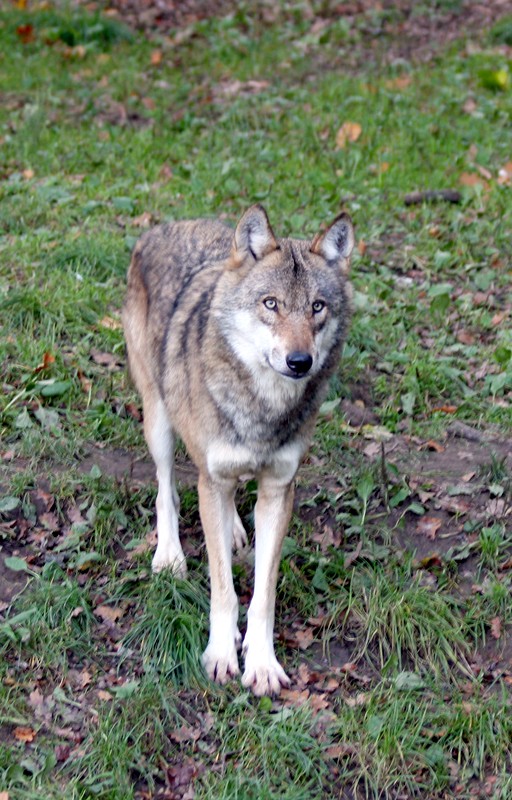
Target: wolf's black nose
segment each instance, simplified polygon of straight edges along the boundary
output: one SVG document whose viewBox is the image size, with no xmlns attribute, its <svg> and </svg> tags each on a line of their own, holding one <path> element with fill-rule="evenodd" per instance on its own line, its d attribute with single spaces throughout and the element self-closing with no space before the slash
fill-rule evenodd
<svg viewBox="0 0 512 800">
<path fill-rule="evenodd" d="M 310 354 L 305 352 L 296 351 L 289 354 L 286 358 L 287 365 L 290 370 L 297 375 L 304 375 L 310 370 L 313 360 Z"/>
</svg>

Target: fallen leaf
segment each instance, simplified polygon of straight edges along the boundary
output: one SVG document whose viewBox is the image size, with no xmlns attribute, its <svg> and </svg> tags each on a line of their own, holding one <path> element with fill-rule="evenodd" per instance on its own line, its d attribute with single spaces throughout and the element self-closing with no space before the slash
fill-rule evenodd
<svg viewBox="0 0 512 800">
<path fill-rule="evenodd" d="M 461 480 L 466 483 L 469 482 L 475 477 L 476 473 L 475 471 L 471 471 L 461 476 Z"/>
<path fill-rule="evenodd" d="M 345 121 L 336 134 L 336 149 L 344 149 L 348 143 L 353 143 L 358 140 L 362 132 L 362 128 L 360 124 L 355 122 Z"/>
<path fill-rule="evenodd" d="M 464 112 L 468 114 L 473 115 L 476 111 L 478 106 L 477 105 L 476 101 L 472 98 L 468 98 L 465 102 L 462 107 Z"/>
<path fill-rule="evenodd" d="M 52 533 L 60 529 L 60 524 L 56 514 L 52 512 L 46 512 L 39 515 L 39 521 L 47 531 L 52 532 Z"/>
<path fill-rule="evenodd" d="M 329 702 L 326 698 L 324 694 L 318 694 L 314 693 L 309 699 L 309 705 L 315 713 L 325 709 L 329 707 Z"/>
<path fill-rule="evenodd" d="M 357 755 L 358 752 L 356 747 L 354 745 L 344 744 L 336 744 L 329 747 L 325 750 L 326 755 L 328 758 L 337 759 L 348 755 L 349 756 Z"/>
<path fill-rule="evenodd" d="M 467 345 L 471 345 L 475 343 L 475 336 L 469 332 L 465 330 L 461 330 L 456 336 L 458 342 Z"/>
<path fill-rule="evenodd" d="M 435 407 L 431 410 L 434 412 L 440 412 L 442 413 L 451 414 L 455 413 L 458 409 L 458 407 L 454 405 L 441 405 L 443 406 Z"/>
<path fill-rule="evenodd" d="M 163 54 L 162 50 L 158 49 L 152 51 L 151 55 L 150 60 L 152 66 L 157 66 L 161 64 L 163 59 Z"/>
<path fill-rule="evenodd" d="M 499 185 L 504 185 L 512 182 L 512 161 L 505 163 L 505 165 L 499 169 L 497 181 Z"/>
<path fill-rule="evenodd" d="M 305 704 L 310 696 L 310 692 L 309 689 L 300 690 L 294 689 L 282 689 L 280 694 L 280 698 L 285 702 L 285 706 L 301 706 Z"/>
<path fill-rule="evenodd" d="M 490 624 L 491 630 L 491 634 L 493 638 L 498 639 L 501 637 L 502 631 L 502 623 L 500 617 L 496 616 L 491 620 Z"/>
<path fill-rule="evenodd" d="M 368 700 L 368 693 L 358 692 L 354 697 L 350 696 L 345 698 L 345 702 L 348 706 L 353 708 L 355 707 L 362 706 L 366 704 Z"/>
<path fill-rule="evenodd" d="M 27 44 L 33 42 L 35 38 L 34 29 L 31 24 L 24 24 L 17 27 L 16 32 L 19 38 L 23 44 Z"/>
<path fill-rule="evenodd" d="M 121 330 L 123 326 L 121 320 L 118 318 L 107 315 L 101 319 L 99 324 L 103 327 L 107 329 L 114 330 Z"/>
<path fill-rule="evenodd" d="M 117 369 L 120 365 L 120 360 L 115 354 L 98 350 L 93 347 L 90 351 L 90 355 L 94 362 L 101 366 L 105 366 L 112 370 Z"/>
<path fill-rule="evenodd" d="M 142 228 L 148 228 L 151 226 L 153 218 L 151 212 L 143 212 L 142 214 L 132 219 L 131 222 L 132 226 Z"/>
<path fill-rule="evenodd" d="M 460 175 L 459 181 L 461 185 L 468 187 L 474 187 L 479 186 L 488 189 L 489 185 L 487 181 L 482 177 L 478 174 L 474 173 L 469 173 L 465 172 Z"/>
<path fill-rule="evenodd" d="M 365 254 L 367 247 L 366 243 L 363 239 L 359 239 L 357 246 L 358 251 L 361 256 Z"/>
<path fill-rule="evenodd" d="M 425 570 L 429 570 L 435 568 L 442 568 L 443 564 L 441 557 L 436 553 L 434 553 L 420 560 L 419 567 Z"/>
<path fill-rule="evenodd" d="M 445 497 L 438 500 L 439 507 L 453 514 L 467 514 L 471 507 L 469 501 L 459 497 Z"/>
<path fill-rule="evenodd" d="M 199 728 L 194 729 L 188 726 L 182 725 L 181 727 L 169 733 L 169 738 L 173 741 L 178 744 L 185 742 L 194 742 L 201 738 L 202 732 Z"/>
<path fill-rule="evenodd" d="M 249 80 L 244 82 L 237 79 L 233 80 L 226 80 L 217 85 L 214 90 L 214 95 L 218 97 L 234 97 L 241 94 L 250 95 L 260 93 L 269 87 L 269 82 L 264 80 L 260 81 L 256 80 Z"/>
<path fill-rule="evenodd" d="M 94 613 L 95 615 L 100 617 L 102 620 L 114 623 L 121 617 L 123 616 L 123 610 L 119 608 L 115 608 L 110 606 L 104 605 L 100 605 L 95 608 Z"/>
<path fill-rule="evenodd" d="M 36 736 L 36 732 L 32 728 L 28 727 L 16 727 L 14 730 L 14 735 L 17 740 L 28 743 L 32 742 Z"/>
<path fill-rule="evenodd" d="M 487 180 L 492 180 L 493 176 L 491 172 L 486 168 L 481 165 L 477 164 L 475 164 L 475 166 L 478 172 Z"/>
<path fill-rule="evenodd" d="M 107 691 L 101 689 L 97 691 L 97 696 L 100 700 L 104 701 L 109 702 L 113 700 L 113 695 Z"/>
<path fill-rule="evenodd" d="M 433 440 L 428 440 L 418 448 L 421 450 L 425 449 L 430 451 L 434 451 L 438 453 L 442 453 L 445 451 L 445 447 L 441 444 Z"/>
<path fill-rule="evenodd" d="M 57 762 L 61 763 L 67 761 L 71 753 L 71 749 L 70 745 L 66 744 L 59 744 L 55 746 L 54 752 Z"/>
<path fill-rule="evenodd" d="M 408 87 L 412 82 L 412 77 L 409 75 L 403 75 L 401 76 L 397 76 L 396 78 L 388 80 L 385 84 L 386 88 L 394 90 L 395 89 L 401 91 Z"/>
<path fill-rule="evenodd" d="M 312 628 L 306 628 L 302 630 L 297 630 L 295 633 L 295 639 L 296 643 L 301 650 L 306 650 L 313 643 L 314 639 L 314 634 Z"/>
<path fill-rule="evenodd" d="M 442 519 L 427 515 L 419 519 L 416 526 L 416 531 L 418 534 L 425 535 L 429 540 L 434 540 L 439 529 L 442 525 Z"/>
</svg>

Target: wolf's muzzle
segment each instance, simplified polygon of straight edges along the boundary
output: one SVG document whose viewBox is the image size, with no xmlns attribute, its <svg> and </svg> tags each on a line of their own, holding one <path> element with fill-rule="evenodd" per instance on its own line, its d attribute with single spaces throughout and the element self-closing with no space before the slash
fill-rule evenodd
<svg viewBox="0 0 512 800">
<path fill-rule="evenodd" d="M 308 353 L 299 351 L 295 351 L 286 356 L 286 363 L 291 372 L 298 377 L 305 375 L 311 368 L 313 361 L 312 356 Z"/>
</svg>

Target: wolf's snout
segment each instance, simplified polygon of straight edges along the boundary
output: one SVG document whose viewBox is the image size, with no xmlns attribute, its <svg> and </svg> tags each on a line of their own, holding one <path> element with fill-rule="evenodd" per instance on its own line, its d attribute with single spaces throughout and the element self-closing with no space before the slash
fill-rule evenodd
<svg viewBox="0 0 512 800">
<path fill-rule="evenodd" d="M 312 357 L 308 352 L 295 351 L 286 356 L 286 363 L 291 372 L 298 376 L 305 375 L 311 368 L 313 361 Z"/>
</svg>

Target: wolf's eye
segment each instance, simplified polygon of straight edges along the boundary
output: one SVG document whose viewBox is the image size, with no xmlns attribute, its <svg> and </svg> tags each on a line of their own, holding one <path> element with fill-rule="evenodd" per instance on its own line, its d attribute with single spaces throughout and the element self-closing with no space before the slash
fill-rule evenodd
<svg viewBox="0 0 512 800">
<path fill-rule="evenodd" d="M 278 310 L 277 309 L 277 300 L 274 298 L 270 297 L 263 300 L 263 302 L 264 306 L 268 309 L 274 311 Z"/>
<path fill-rule="evenodd" d="M 313 313 L 316 314 L 320 313 L 324 308 L 325 307 L 325 303 L 320 300 L 316 300 L 318 301 L 313 302 L 312 307 Z"/>
</svg>

